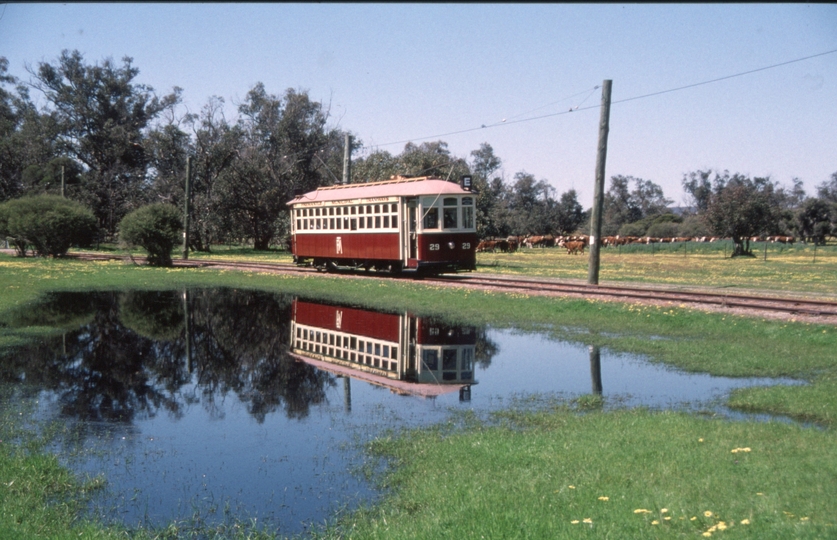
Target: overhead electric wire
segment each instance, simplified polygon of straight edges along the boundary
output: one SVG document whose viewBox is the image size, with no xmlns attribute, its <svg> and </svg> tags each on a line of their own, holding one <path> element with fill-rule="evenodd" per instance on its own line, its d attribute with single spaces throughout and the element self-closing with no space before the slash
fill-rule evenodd
<svg viewBox="0 0 837 540">
<path fill-rule="evenodd" d="M 837 49 L 832 50 L 750 70 L 691 84 L 623 99 L 610 101 L 612 105 L 638 100 L 705 85 L 743 76 L 796 63 L 831 54 L 837 53 Z M 583 107 L 577 106 L 568 110 L 515 120 L 504 120 L 490 124 L 482 124 L 481 126 L 429 136 L 407 139 L 369 146 L 363 148 L 377 148 L 415 141 L 420 141 L 461 134 L 501 126 L 515 124 L 564 115 L 577 111 L 581 111 L 600 108 L 600 104 Z M 534 109 L 530 112 L 547 107 L 558 102 L 554 102 Z M 596 86 L 581 103 L 585 101 L 600 86 Z M 582 91 L 570 97 L 586 92 Z M 514 118 L 528 113 L 521 113 Z"/>
</svg>

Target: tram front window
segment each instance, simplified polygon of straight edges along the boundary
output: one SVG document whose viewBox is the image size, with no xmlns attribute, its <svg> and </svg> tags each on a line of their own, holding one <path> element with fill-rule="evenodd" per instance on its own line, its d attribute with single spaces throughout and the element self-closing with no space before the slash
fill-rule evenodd
<svg viewBox="0 0 837 540">
<path fill-rule="evenodd" d="M 458 214 L 457 199 L 455 198 L 445 198 L 443 203 L 444 207 L 443 214 L 443 226 L 445 229 L 458 228 L 457 212 Z"/>
</svg>

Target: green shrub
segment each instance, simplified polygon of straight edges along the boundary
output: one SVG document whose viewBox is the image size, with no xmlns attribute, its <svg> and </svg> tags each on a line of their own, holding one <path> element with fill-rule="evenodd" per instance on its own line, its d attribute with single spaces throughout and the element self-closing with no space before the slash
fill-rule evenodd
<svg viewBox="0 0 837 540">
<path fill-rule="evenodd" d="M 91 245 L 96 236 L 98 228 L 96 218 L 90 210 L 80 203 L 56 195 L 40 195 L 10 200 L 0 205 L 0 236 L 10 237 L 19 256 L 25 256 L 26 246 L 32 246 L 38 255 L 59 257 L 65 255 L 71 246 L 87 247 Z"/>
<path fill-rule="evenodd" d="M 171 251 L 182 236 L 181 212 L 174 206 L 168 204 L 158 203 L 142 207 L 130 213 L 123 218 L 119 226 L 120 241 L 127 245 L 141 246 L 148 254 L 148 264 L 158 266 L 172 266 Z"/>
<path fill-rule="evenodd" d="M 648 228 L 646 234 L 651 237 L 662 238 L 678 237 L 678 224 L 671 222 L 664 222 L 662 223 L 655 223 Z"/>
</svg>

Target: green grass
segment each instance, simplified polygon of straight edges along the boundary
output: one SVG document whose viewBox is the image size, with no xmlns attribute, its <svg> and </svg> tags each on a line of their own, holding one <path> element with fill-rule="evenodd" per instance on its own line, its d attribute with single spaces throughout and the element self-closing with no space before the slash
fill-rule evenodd
<svg viewBox="0 0 837 540">
<path fill-rule="evenodd" d="M 373 442 L 370 450 L 389 460 L 392 467 L 383 480 L 390 493 L 383 503 L 344 517 L 338 525 L 320 533 L 324 538 L 388 539 L 459 538 L 695 538 L 707 532 L 725 538 L 827 538 L 837 536 L 837 446 L 832 433 L 779 423 L 729 422 L 699 418 L 680 413 L 651 413 L 641 410 L 583 414 L 564 408 L 536 413 L 505 413 L 501 425 L 478 425 L 448 433 L 442 428 L 416 431 Z"/>
<path fill-rule="evenodd" d="M 304 277 L 194 269 L 156 269 L 115 262 L 94 263 L 65 260 L 17 259 L 0 254 L 0 346 L 14 345 L 56 331 L 58 327 L 15 328 L 3 323 L 6 317 L 51 290 L 167 289 L 199 286 L 255 288 L 481 324 L 551 332 L 556 337 L 633 353 L 688 370 L 728 376 L 786 376 L 810 382 L 806 385 L 739 390 L 732 395 L 731 404 L 740 409 L 786 415 L 821 424 L 822 429 L 785 424 L 709 420 L 684 414 L 637 411 L 597 412 L 596 399 L 584 400 L 586 414 L 564 408 L 532 413 L 510 412 L 499 417 L 500 424 L 468 423 L 467 429 L 419 431 L 378 441 L 372 448 L 395 464 L 382 479 L 392 491 L 381 505 L 345 517 L 340 527 L 320 534 L 356 538 L 382 537 L 549 538 L 588 536 L 621 538 L 698 537 L 722 519 L 729 528 L 712 533 L 733 537 L 772 538 L 837 537 L 832 516 L 837 516 L 836 437 L 832 428 L 837 411 L 837 327 L 765 320 L 700 312 L 673 306 L 661 307 L 462 290 L 394 280 L 347 279 L 321 275 Z M 15 472 L 31 466 L 44 491 L 26 504 L 51 511 L 26 529 L 1 531 L 24 536 L 41 529 L 45 538 L 62 538 L 69 530 L 92 538 L 113 533 L 107 529 L 73 529 L 76 507 L 64 506 L 68 495 L 85 490 L 81 483 L 40 473 L 52 469 L 48 459 L 34 450 L 29 456 L 14 449 L 0 454 L 0 496 Z M 37 512 L 15 506 L 20 496 L 0 500 L 0 514 L 7 525 Z M 171 539 L 190 535 L 188 524 L 173 524 L 165 531 L 137 532 Z M 805 275 L 798 290 L 812 294 L 834 277 Z M 220 538 L 248 534 L 233 530 L 210 533 Z M 746 447 L 753 451 L 732 454 L 731 449 Z M 515 254 L 508 257 L 532 258 L 543 255 Z M 14 461 L 26 458 L 46 459 L 32 462 Z M 634 514 L 640 507 L 653 513 Z"/>
<path fill-rule="evenodd" d="M 757 257 L 729 259 L 729 246 L 724 253 L 722 244 L 696 244 L 675 244 L 605 248 L 601 250 L 599 282 L 603 284 L 641 283 L 729 290 L 752 290 L 789 291 L 837 297 L 837 245 L 832 244 L 824 247 L 796 244 L 792 247 L 779 244 L 767 244 L 766 261 L 762 248 L 764 244 L 758 244 L 754 251 Z M 555 278 L 587 280 L 589 252 L 579 256 L 567 255 L 566 251 L 560 248 L 532 249 L 525 248 L 511 254 L 495 253 L 478 253 L 478 272 L 491 273 L 504 273 Z"/>
</svg>

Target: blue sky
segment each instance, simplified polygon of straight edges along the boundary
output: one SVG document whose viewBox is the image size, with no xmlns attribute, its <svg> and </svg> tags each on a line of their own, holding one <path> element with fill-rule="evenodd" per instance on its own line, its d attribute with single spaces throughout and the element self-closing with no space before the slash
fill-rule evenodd
<svg viewBox="0 0 837 540">
<path fill-rule="evenodd" d="M 503 172 L 509 182 L 518 170 L 549 181 L 559 194 L 573 187 L 585 208 L 592 203 L 601 91 L 597 88 L 605 78 L 614 81 L 606 175 L 630 175 L 657 182 L 676 204 L 683 203 L 682 174 L 707 167 L 756 176 L 768 175 L 786 186 L 798 176 L 810 195 L 837 169 L 837 53 L 692 88 L 622 103 L 618 101 L 736 74 L 837 49 L 837 4 L 643 5 L 521 4 L 10 4 L 0 5 L 0 54 L 9 60 L 11 73 L 27 81 L 26 65 L 55 61 L 63 49 L 80 50 L 89 64 L 130 55 L 141 72 L 136 80 L 164 94 L 176 86 L 183 88 L 183 110 L 198 111 L 213 94 L 225 99 L 227 118 L 235 118 L 236 105 L 256 82 L 263 82 L 270 93 L 281 94 L 288 88 L 302 89 L 330 107 L 331 123 L 356 135 L 365 145 L 399 154 L 406 141 L 445 140 L 454 155 L 466 158 L 485 141 L 504 162 Z"/>
</svg>

